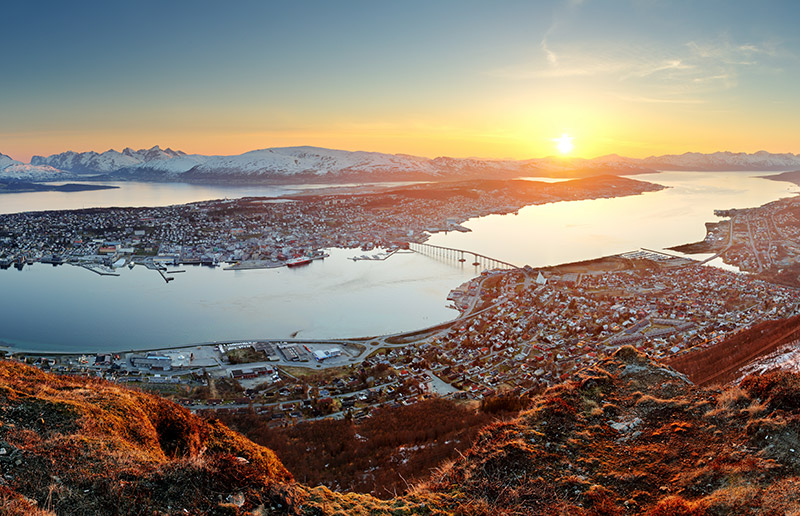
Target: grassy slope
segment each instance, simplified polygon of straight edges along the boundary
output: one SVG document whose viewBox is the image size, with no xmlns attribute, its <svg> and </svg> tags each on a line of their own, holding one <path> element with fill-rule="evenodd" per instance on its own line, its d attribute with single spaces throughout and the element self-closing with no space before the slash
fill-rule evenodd
<svg viewBox="0 0 800 516">
<path fill-rule="evenodd" d="M 800 376 L 780 372 L 748 380 L 724 391 L 696 388 L 678 373 L 627 347 L 593 368 L 582 371 L 579 379 L 547 390 L 535 407 L 514 421 L 489 428 L 465 457 L 447 468 L 426 487 L 433 492 L 448 493 L 457 503 L 450 508 L 462 514 L 483 514 L 497 511 L 504 514 L 779 514 L 800 512 Z"/>
<path fill-rule="evenodd" d="M 280 513 L 305 514 L 779 514 L 800 512 L 800 375 L 772 373 L 724 390 L 696 388 L 680 374 L 626 347 L 610 358 L 580 373 L 577 379 L 550 389 L 516 420 L 488 426 L 465 456 L 441 467 L 431 480 L 416 487 L 409 496 L 383 501 L 366 495 L 344 494 L 297 485 L 272 453 L 218 424 L 204 422 L 179 407 L 154 396 L 95 381 L 55 377 L 19 364 L 0 362 L 0 469 L 0 512 L 8 514 L 180 514 L 249 514 Z"/>
<path fill-rule="evenodd" d="M 0 506 L 4 514 L 12 510 L 20 495 L 38 501 L 39 506 L 63 514 L 123 514 L 138 513 L 146 506 L 158 511 L 180 506 L 196 512 L 208 512 L 227 500 L 227 496 L 243 492 L 250 505 L 262 504 L 264 488 L 273 483 L 290 481 L 291 476 L 270 450 L 256 445 L 220 424 L 203 422 L 181 407 L 152 395 L 124 388 L 105 382 L 49 375 L 29 366 L 10 362 L 0 362 L 0 466 L 3 474 L 6 506 Z"/>
</svg>

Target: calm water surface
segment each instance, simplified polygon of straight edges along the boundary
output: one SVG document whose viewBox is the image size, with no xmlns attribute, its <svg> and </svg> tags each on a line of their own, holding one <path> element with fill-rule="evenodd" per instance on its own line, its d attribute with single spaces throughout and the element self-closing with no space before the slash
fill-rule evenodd
<svg viewBox="0 0 800 516">
<path fill-rule="evenodd" d="M 37 265 L 18 271 L 11 269 L 0 272 L 0 340 L 21 349 L 77 351 L 139 349 L 223 340 L 301 337 L 314 338 L 366 336 L 414 329 L 451 319 L 458 313 L 445 307 L 447 291 L 478 274 L 473 266 L 446 264 L 417 254 L 398 254 L 385 261 L 350 261 L 348 257 L 364 254 L 361 250 L 331 250 L 331 258 L 294 269 L 239 271 L 190 267 L 167 285 L 156 272 L 139 267 L 120 270 L 120 277 L 101 277 L 78 267 Z M 756 178 L 763 173 L 714 173 L 672 172 L 635 177 L 669 186 L 666 190 L 623 198 L 565 202 L 522 208 L 517 215 L 495 215 L 471 220 L 464 224 L 474 231 L 433 235 L 429 243 L 470 250 L 519 265 L 542 266 L 592 258 L 643 248 L 660 249 L 704 238 L 704 222 L 715 220 L 713 209 L 757 206 L 799 191 L 795 185 Z M 101 192 L 16 194 L 0 196 L 0 213 L 27 210 L 101 206 L 167 205 L 206 199 L 287 193 L 291 189 L 206 187 L 172 184 L 121 183 L 122 189 Z"/>
<path fill-rule="evenodd" d="M 287 338 L 293 335 L 308 338 L 350 337 L 385 334 L 431 325 L 453 318 L 458 313 L 446 307 L 446 297 L 449 290 L 477 274 L 473 267 L 455 267 L 415 254 L 396 254 L 386 261 L 351 261 L 348 257 L 364 254 L 361 250 L 331 249 L 331 257 L 302 267 L 267 270 L 227 271 L 202 267 L 186 267 L 167 285 L 157 272 L 140 267 L 120 269 L 120 277 L 100 276 L 80 267 L 37 264 L 19 271 L 12 269 L 0 271 L 0 342 L 22 349 L 49 350 L 108 350 L 141 349 L 215 341 L 263 338 Z"/>
<path fill-rule="evenodd" d="M 633 176 L 637 179 L 656 183 L 669 187 L 664 190 L 621 198 L 563 202 L 525 207 L 516 215 L 494 215 L 470 220 L 463 225 L 472 229 L 471 233 L 434 234 L 428 243 L 473 251 L 518 265 L 544 266 L 594 258 L 642 248 L 658 250 L 681 244 L 702 240 L 705 236 L 705 222 L 719 220 L 713 213 L 715 209 L 754 207 L 799 192 L 800 188 L 790 183 L 761 179 L 762 173 L 738 172 L 666 172 Z"/>
<path fill-rule="evenodd" d="M 112 182 L 90 183 L 118 187 L 114 189 L 77 192 L 38 192 L 7 194 L 0 194 L 0 214 L 53 210 L 68 210 L 99 207 L 143 207 L 164 206 L 219 199 L 255 196 L 269 197 L 287 195 L 307 190 L 314 190 L 326 188 L 342 188 L 380 186 L 399 186 L 411 184 L 415 182 L 373 183 L 364 183 L 266 186 L 238 186 L 202 185 L 174 183 Z M 66 182 L 53 182 L 48 184 L 60 185 Z M 77 180 L 71 183 L 81 183 Z"/>
</svg>

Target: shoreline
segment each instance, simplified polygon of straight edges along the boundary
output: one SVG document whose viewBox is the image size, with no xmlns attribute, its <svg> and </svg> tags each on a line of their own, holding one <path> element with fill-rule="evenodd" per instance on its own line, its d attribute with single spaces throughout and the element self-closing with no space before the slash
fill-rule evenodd
<svg viewBox="0 0 800 516">
<path fill-rule="evenodd" d="M 142 348 L 118 350 L 51 351 L 29 348 L 23 348 L 17 347 L 10 343 L 0 340 L 0 352 L 5 352 L 9 355 L 15 355 L 20 354 L 38 357 L 65 357 L 98 354 L 123 354 L 146 353 L 165 351 L 174 351 L 202 347 L 237 344 L 247 342 L 281 343 L 340 344 L 374 341 L 382 341 L 381 345 L 393 344 L 386 339 L 401 339 L 427 333 L 433 329 L 448 326 L 457 322 L 464 318 L 464 313 L 460 314 L 454 318 L 429 326 L 380 335 L 345 337 L 319 338 L 276 338 L 272 337 L 260 338 L 246 338 L 230 340 L 222 340 L 179 344 Z M 614 262 L 629 259 L 625 256 L 642 252 L 660 255 L 668 259 L 683 260 L 700 265 L 700 261 L 684 256 L 673 255 L 664 251 L 647 249 L 643 248 L 613 255 L 537 268 L 530 270 L 537 271 L 545 271 L 551 274 L 556 273 L 567 273 L 575 269 L 595 270 L 595 268 L 612 267 Z M 516 270 L 526 270 L 523 266 Z M 477 314 L 467 314 L 470 317 Z"/>
<path fill-rule="evenodd" d="M 100 351 L 89 349 L 78 351 L 36 349 L 36 346 L 26 346 L 18 347 L 13 344 L 0 342 L 0 349 L 12 354 L 26 353 L 44 356 L 70 356 L 97 353 L 130 353 L 182 349 L 186 349 L 199 346 L 217 345 L 221 343 L 233 343 L 246 341 L 246 339 L 228 340 L 194 343 L 169 344 L 115 351 Z M 341 337 L 314 339 L 269 338 L 256 340 L 268 342 L 336 342 L 356 340 L 369 340 L 371 337 Z M 243 270 L 281 267 L 285 264 L 276 264 L 271 267 L 266 264 L 243 264 L 238 268 L 234 265 L 225 269 L 232 270 Z M 561 267 L 572 266 L 580 262 L 569 262 L 553 266 L 541 267 L 541 269 L 557 269 Z M 405 335 L 419 332 L 418 328 L 401 332 L 395 335 Z M 566 202 L 571 199 L 562 199 L 557 201 L 553 200 L 546 201 L 545 204 L 556 202 Z M 698 262 L 699 261 L 682 255 L 680 258 Z M 600 257 L 589 261 L 602 260 L 609 257 Z M 636 195 L 636 194 L 624 193 L 619 196 Z M 661 254 L 668 255 L 668 253 L 661 251 L 654 251 Z M 440 324 L 450 323 L 454 320 L 448 320 Z M 503 211 L 496 211 L 493 213 L 500 213 Z M 534 201 L 533 205 L 539 204 Z M 637 194 L 642 195 L 642 191 Z M 663 188 L 667 188 L 659 184 Z"/>
</svg>

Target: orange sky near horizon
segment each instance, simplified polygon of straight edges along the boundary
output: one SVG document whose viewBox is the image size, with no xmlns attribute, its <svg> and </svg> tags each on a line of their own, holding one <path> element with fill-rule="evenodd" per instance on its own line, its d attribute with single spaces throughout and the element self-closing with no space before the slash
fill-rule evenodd
<svg viewBox="0 0 800 516">
<path fill-rule="evenodd" d="M 234 155 L 268 147 L 312 146 L 353 151 L 366 151 L 423 156 L 433 158 L 441 156 L 520 160 L 560 155 L 556 141 L 563 133 L 573 137 L 574 150 L 568 154 L 572 157 L 591 158 L 611 154 L 635 158 L 689 152 L 711 153 L 719 151 L 746 152 L 750 153 L 764 150 L 775 153 L 793 153 L 800 150 L 788 129 L 778 130 L 759 141 L 754 139 L 749 131 L 745 134 L 733 127 L 728 135 L 704 127 L 653 128 L 653 135 L 648 137 L 644 131 L 636 131 L 636 138 L 612 127 L 603 129 L 553 125 L 551 130 L 527 128 L 504 134 L 477 131 L 437 129 L 427 131 L 395 129 L 387 132 L 349 130 L 239 133 L 194 131 L 177 134 L 169 132 L 130 132 L 110 134 L 106 132 L 56 135 L 51 138 L 40 136 L 33 140 L 12 136 L 1 139 L 7 148 L 0 150 L 13 158 L 27 163 L 32 155 L 51 155 L 69 150 L 80 152 L 147 148 L 157 145 L 183 151 L 189 154 L 218 155 Z"/>
</svg>

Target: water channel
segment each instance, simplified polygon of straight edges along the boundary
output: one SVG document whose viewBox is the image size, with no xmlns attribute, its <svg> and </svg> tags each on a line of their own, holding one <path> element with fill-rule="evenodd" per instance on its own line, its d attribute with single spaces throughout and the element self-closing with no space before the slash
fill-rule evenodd
<svg viewBox="0 0 800 516">
<path fill-rule="evenodd" d="M 0 344 L 26 350 L 87 351 L 141 349 L 228 340 L 264 338 L 327 338 L 375 335 L 415 329 L 451 319 L 458 313 L 446 307 L 447 292 L 480 272 L 468 264 L 447 264 L 419 254 L 397 254 L 385 261 L 353 261 L 347 258 L 363 254 L 361 250 L 332 249 L 330 257 L 301 268 L 241 271 L 188 267 L 168 285 L 155 272 L 139 267 L 122 270 L 120 277 L 101 277 L 79 267 L 41 265 L 0 271 Z M 516 215 L 494 215 L 466 221 L 471 233 L 434 234 L 429 243 L 467 249 L 519 265 L 543 266 L 592 258 L 642 248 L 660 249 L 704 238 L 704 222 L 715 220 L 713 209 L 757 206 L 799 191 L 795 185 L 758 178 L 764 173 L 672 172 L 635 177 L 670 187 L 664 190 L 631 197 L 567 202 L 525 207 Z M 214 198 L 285 194 L 297 189 L 213 187 L 151 183 L 120 183 L 121 189 L 97 192 L 13 194 L 0 196 L 0 212 L 108 206 L 166 205 Z"/>
</svg>

